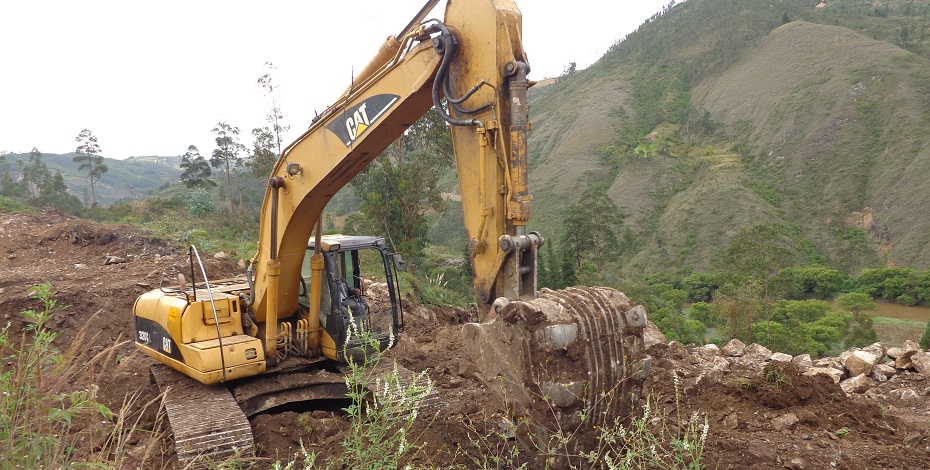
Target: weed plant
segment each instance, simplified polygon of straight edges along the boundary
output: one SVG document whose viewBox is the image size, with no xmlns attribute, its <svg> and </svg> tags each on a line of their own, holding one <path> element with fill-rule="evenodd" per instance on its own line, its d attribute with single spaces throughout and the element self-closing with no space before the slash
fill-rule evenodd
<svg viewBox="0 0 930 470">
<path fill-rule="evenodd" d="M 551 433 L 546 443 L 547 449 L 535 448 L 534 452 L 547 458 L 543 464 L 548 469 L 591 469 L 632 470 L 636 469 L 693 470 L 704 469 L 703 454 L 709 430 L 709 424 L 706 416 L 702 417 L 697 413 L 683 414 L 679 382 L 676 374 L 674 408 L 666 412 L 659 404 L 664 402 L 661 396 L 646 396 L 639 411 L 626 422 L 620 416 L 608 423 L 598 424 L 598 417 L 590 413 L 581 415 L 581 426 L 593 428 L 595 432 L 596 445 L 594 449 L 583 453 L 559 452 L 570 448 L 570 443 L 577 433 L 559 429 Z M 466 453 L 474 465 L 466 468 L 496 469 L 501 468 L 527 468 L 526 455 L 522 455 L 513 434 L 496 430 L 489 434 L 482 434 L 472 428 L 471 447 Z M 612 390 L 602 394 L 600 399 L 610 401 L 616 398 Z M 607 409 L 612 408 L 608 402 Z"/>
<path fill-rule="evenodd" d="M 618 417 L 611 425 L 606 425 L 598 428 L 598 450 L 581 456 L 586 460 L 576 468 L 603 468 L 612 470 L 651 469 L 699 470 L 703 468 L 703 453 L 709 430 L 709 424 L 706 415 L 702 419 L 697 412 L 687 415 L 683 415 L 678 375 L 674 375 L 675 392 L 674 409 L 667 413 L 657 405 L 662 402 L 658 396 L 647 396 L 642 404 L 641 414 L 635 414 L 626 426 Z"/>
<path fill-rule="evenodd" d="M 56 312 L 65 309 L 55 301 L 49 282 L 35 287 L 30 297 L 41 302 L 41 308 L 20 312 L 30 322 L 21 334 L 10 331 L 10 323 L 0 332 L 0 354 L 5 365 L 0 370 L 0 452 L 0 458 L 7 468 L 66 468 L 75 454 L 75 447 L 81 438 L 80 433 L 75 433 L 75 426 L 82 417 L 113 419 L 113 413 L 97 400 L 98 387 L 92 384 L 84 388 L 75 385 L 84 368 L 79 365 L 78 355 L 73 349 L 63 354 L 52 345 L 57 334 L 46 327 Z"/>
<path fill-rule="evenodd" d="M 346 350 L 348 371 L 345 377 L 350 405 L 344 409 L 350 422 L 350 427 L 342 444 L 342 452 L 338 458 L 322 466 L 317 463 L 318 455 L 302 447 L 295 460 L 285 464 L 278 462 L 272 467 L 278 470 L 333 468 L 337 462 L 344 468 L 379 470 L 396 469 L 411 456 L 422 450 L 422 446 L 416 442 L 420 436 L 413 430 L 423 401 L 435 388 L 426 372 L 416 375 L 408 382 L 402 379 L 396 363 L 388 367 L 381 366 L 382 357 L 378 340 L 359 330 L 353 324 L 350 328 L 350 338 L 346 340 L 347 345 L 354 335 L 362 345 L 357 354 Z"/>
</svg>

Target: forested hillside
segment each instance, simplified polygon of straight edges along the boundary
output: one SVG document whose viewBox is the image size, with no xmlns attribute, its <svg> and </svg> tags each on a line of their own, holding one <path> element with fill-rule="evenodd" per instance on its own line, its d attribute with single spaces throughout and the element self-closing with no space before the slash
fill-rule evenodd
<svg viewBox="0 0 930 470">
<path fill-rule="evenodd" d="M 162 187 L 177 182 L 181 173 L 179 166 L 180 157 L 141 157 L 135 156 L 123 160 L 111 159 L 104 159 L 108 171 L 103 173 L 97 186 L 98 204 L 108 205 L 121 200 L 136 199 L 152 194 Z M 50 173 L 60 172 L 67 187 L 67 191 L 82 201 L 84 205 L 89 206 L 89 196 L 84 194 L 89 190 L 88 174 L 79 170 L 79 164 L 73 160 L 77 153 L 61 154 L 40 153 L 39 161 L 31 160 L 29 152 L 23 154 L 8 154 L 0 156 L 0 173 L 9 174 L 12 181 L 20 180 L 24 172 L 28 174 L 34 165 L 44 165 Z"/>
<path fill-rule="evenodd" d="M 531 149 L 535 226 L 556 243 L 555 254 L 584 245 L 571 239 L 582 234 L 577 229 L 566 236 L 565 222 L 571 213 L 588 207 L 582 193 L 600 184 L 625 217 L 607 264 L 624 275 L 656 272 L 685 273 L 719 269 L 727 248 L 741 229 L 762 225 L 769 228 L 778 244 L 790 251 L 797 264 L 825 264 L 854 274 L 864 267 L 897 264 L 924 269 L 930 266 L 930 187 L 921 181 L 930 168 L 930 141 L 925 137 L 930 119 L 930 3 L 921 1 L 872 3 L 856 1 L 758 1 L 688 0 L 655 17 L 612 48 L 594 67 L 565 76 L 533 94 Z M 603 216 L 591 211 L 591 220 Z"/>
</svg>

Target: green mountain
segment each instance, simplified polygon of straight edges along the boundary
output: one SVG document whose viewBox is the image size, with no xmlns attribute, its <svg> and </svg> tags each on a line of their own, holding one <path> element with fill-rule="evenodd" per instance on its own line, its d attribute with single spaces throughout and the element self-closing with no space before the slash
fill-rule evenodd
<svg viewBox="0 0 930 470">
<path fill-rule="evenodd" d="M 923 183 L 930 170 L 930 51 L 930 1 L 867 2 L 848 0 L 824 2 L 792 0 L 688 0 L 657 15 L 615 46 L 595 65 L 533 92 L 531 106 L 533 126 L 530 142 L 531 188 L 534 198 L 534 227 L 557 242 L 564 232 L 565 211 L 592 183 L 605 185 L 612 200 L 627 214 L 625 222 L 635 235 L 635 244 L 618 254 L 616 267 L 626 274 L 701 271 L 717 267 L 737 231 L 759 224 L 773 224 L 785 246 L 797 253 L 797 263 L 824 263 L 853 273 L 864 267 L 890 263 L 930 269 L 930 186 Z"/>
<path fill-rule="evenodd" d="M 177 182 L 180 178 L 180 157 L 136 156 L 122 160 L 103 158 L 108 170 L 95 185 L 98 205 L 107 205 L 126 199 L 136 199 L 155 192 L 165 185 Z M 85 190 L 89 195 L 90 185 L 86 174 L 78 170 L 78 164 L 72 161 L 76 153 L 60 154 L 44 154 L 42 160 L 52 172 L 60 171 L 71 193 L 83 201 Z M 10 170 L 16 180 L 22 173 L 23 164 L 27 164 L 29 160 L 29 153 L 4 155 L 6 168 Z"/>
</svg>

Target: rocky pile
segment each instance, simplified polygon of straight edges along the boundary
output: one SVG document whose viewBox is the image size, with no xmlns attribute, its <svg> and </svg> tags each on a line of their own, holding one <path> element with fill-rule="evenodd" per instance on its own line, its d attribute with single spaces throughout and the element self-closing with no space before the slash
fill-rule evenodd
<svg viewBox="0 0 930 470">
<path fill-rule="evenodd" d="M 692 387 L 705 386 L 721 381 L 727 371 L 754 371 L 762 374 L 767 365 L 780 363 L 794 365 L 803 376 L 827 376 L 848 395 L 855 394 L 875 395 L 869 393 L 879 384 L 893 380 L 896 375 L 911 373 L 930 375 L 930 351 L 923 351 L 915 341 L 907 340 L 902 347 L 887 348 L 882 343 L 877 342 L 866 347 L 849 349 L 836 357 L 827 357 L 813 360 L 808 353 L 794 356 L 774 351 L 755 343 L 747 345 L 738 339 L 733 339 L 721 348 L 714 344 L 686 347 L 676 341 L 668 342 L 656 327 L 650 323 L 646 343 L 650 353 L 655 358 L 664 358 L 689 366 L 682 369 L 682 374 L 689 377 L 684 384 L 685 391 Z M 930 390 L 919 391 L 909 389 L 895 391 L 903 397 L 916 397 L 927 394 Z"/>
<path fill-rule="evenodd" d="M 899 347 L 886 348 L 881 342 L 845 351 L 838 356 L 813 359 L 807 354 L 795 356 L 769 350 L 761 345 L 732 340 L 721 348 L 716 345 L 689 346 L 667 341 L 653 324 L 646 331 L 647 351 L 653 359 L 652 375 L 646 385 L 646 395 L 657 395 L 666 411 L 684 416 L 694 414 L 707 418 L 711 428 L 704 455 L 707 468 L 756 468 L 775 469 L 848 468 L 852 469 L 901 468 L 930 468 L 930 352 L 924 351 L 912 340 Z"/>
</svg>

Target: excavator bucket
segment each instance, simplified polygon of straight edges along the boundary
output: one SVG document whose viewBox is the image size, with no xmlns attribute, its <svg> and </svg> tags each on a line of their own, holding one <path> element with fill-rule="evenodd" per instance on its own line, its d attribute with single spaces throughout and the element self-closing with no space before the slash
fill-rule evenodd
<svg viewBox="0 0 930 470">
<path fill-rule="evenodd" d="M 542 289 L 535 300 L 500 301 L 503 305 L 489 323 L 468 323 L 463 330 L 466 347 L 473 358 L 486 385 L 496 394 L 517 425 L 516 433 L 519 440 L 547 458 L 587 455 L 597 449 L 598 434 L 602 428 L 626 424 L 633 413 L 651 364 L 644 352 L 643 331 L 646 325 L 646 312 L 642 306 L 633 304 L 623 293 L 607 287 L 572 287 L 557 291 Z"/>
</svg>

